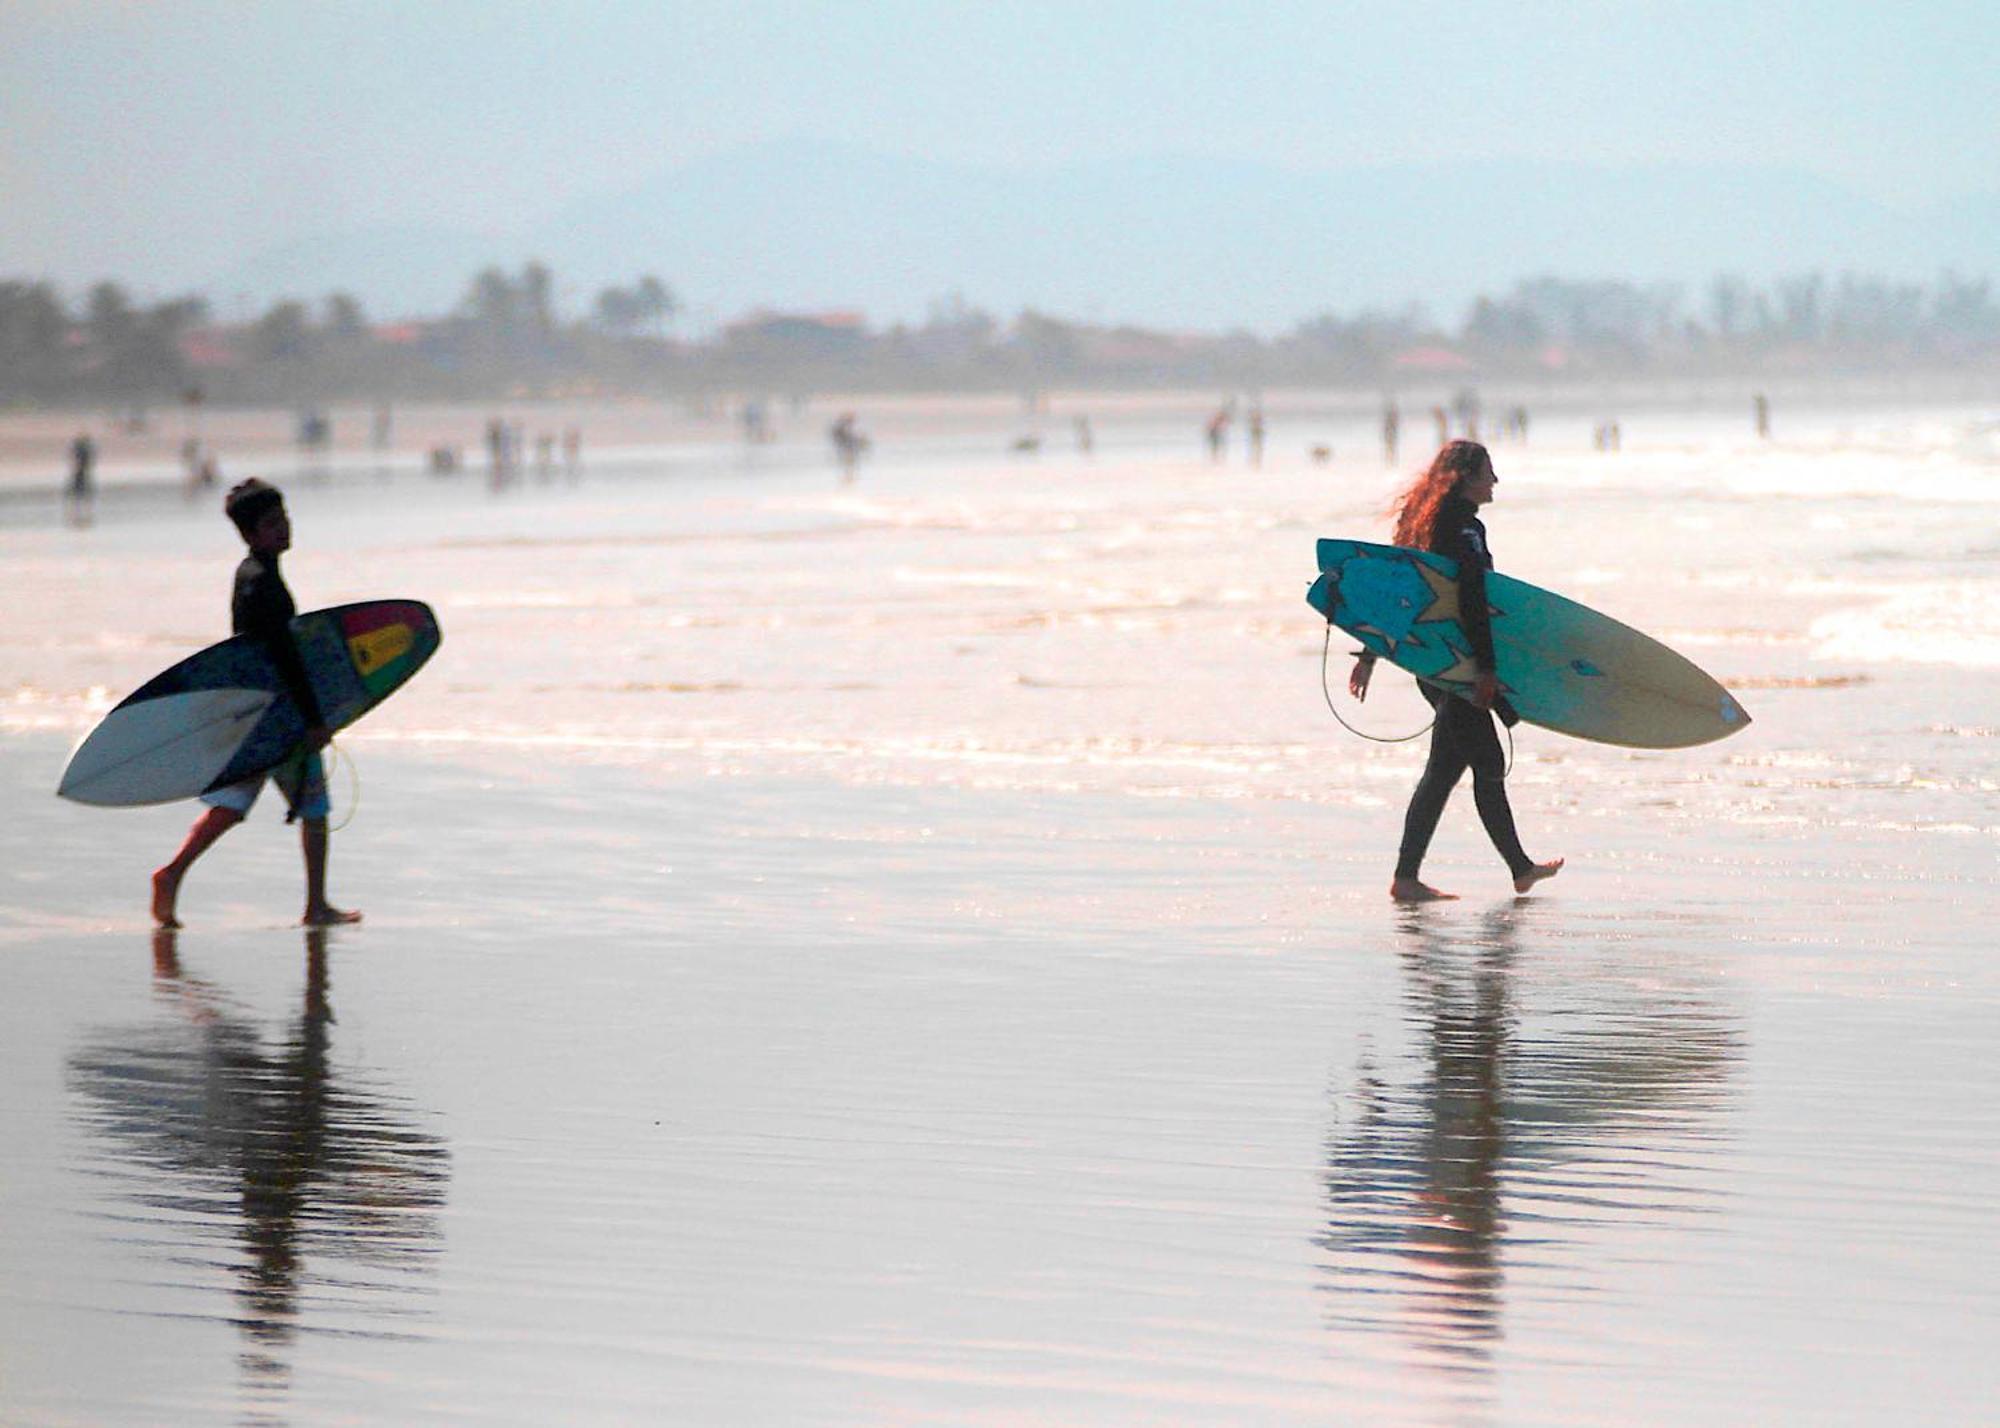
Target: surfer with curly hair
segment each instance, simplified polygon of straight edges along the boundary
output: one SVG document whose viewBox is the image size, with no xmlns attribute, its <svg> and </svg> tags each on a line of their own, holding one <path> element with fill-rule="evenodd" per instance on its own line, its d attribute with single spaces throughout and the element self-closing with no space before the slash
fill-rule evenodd
<svg viewBox="0 0 2000 1428">
<path fill-rule="evenodd" d="M 1449 796 L 1469 767 L 1473 774 L 1475 805 L 1486 832 L 1507 864 L 1518 894 L 1560 871 L 1564 859 L 1536 863 L 1522 849 L 1505 786 L 1505 761 L 1494 722 L 1495 713 L 1510 725 L 1518 718 L 1499 692 L 1485 578 L 1493 563 L 1478 509 L 1492 501 L 1498 479 L 1485 446 L 1463 438 L 1445 443 L 1425 471 L 1400 493 L 1395 503 L 1394 544 L 1447 556 L 1457 564 L 1460 620 L 1470 644 L 1476 675 L 1470 697 L 1458 697 L 1419 680 L 1419 690 L 1435 711 L 1428 760 L 1410 801 L 1390 893 L 1397 902 L 1422 902 L 1452 898 L 1419 880 L 1421 865 Z M 1349 690 L 1357 700 L 1365 700 L 1377 657 L 1363 650 L 1350 673 Z"/>
<path fill-rule="evenodd" d="M 275 769 L 201 795 L 206 808 L 173 858 L 152 875 L 152 913 L 159 927 L 177 928 L 176 901 L 180 885 L 192 863 L 249 813 L 267 777 L 277 783 L 289 806 L 287 821 L 299 820 L 306 879 L 306 901 L 303 922 L 311 927 L 356 922 L 362 914 L 334 907 L 325 896 L 329 802 L 320 751 L 331 739 L 289 626 L 296 607 L 279 571 L 279 558 L 291 545 L 291 528 L 280 490 L 254 477 L 231 488 L 223 508 L 249 548 L 236 573 L 232 602 L 232 631 L 262 640 L 307 726 L 300 751 Z"/>
</svg>

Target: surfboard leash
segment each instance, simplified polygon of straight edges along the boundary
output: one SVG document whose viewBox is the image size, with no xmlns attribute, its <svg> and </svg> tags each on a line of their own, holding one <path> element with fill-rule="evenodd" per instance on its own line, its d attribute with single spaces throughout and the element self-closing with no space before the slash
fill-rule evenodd
<svg viewBox="0 0 2000 1428">
<path fill-rule="evenodd" d="M 1436 714 L 1428 724 L 1411 734 L 1393 737 L 1377 736 L 1355 728 L 1341 714 L 1331 695 L 1329 675 L 1331 632 L 1334 625 L 1328 623 L 1322 655 L 1322 693 L 1328 708 L 1342 727 L 1362 738 L 1375 742 L 1386 743 L 1409 742 L 1429 732 L 1436 725 Z M 1507 739 L 1508 755 L 1502 779 L 1510 776 L 1515 762 L 1515 748 L 1510 725 L 1502 720 Z"/>
<path fill-rule="evenodd" d="M 1391 737 L 1374 735 L 1359 729 L 1349 723 L 1339 711 L 1331 694 L 1329 675 L 1331 632 L 1334 627 L 1330 621 L 1327 626 L 1322 656 L 1322 691 L 1327 707 L 1340 724 L 1351 733 L 1370 741 L 1381 743 L 1394 743 L 1409 742 L 1426 734 L 1435 726 L 1436 716 L 1420 729 L 1408 735 Z"/>
<path fill-rule="evenodd" d="M 346 815 L 339 823 L 329 825 L 329 832 L 337 832 L 345 829 L 353 820 L 358 810 L 361 786 L 356 761 L 330 739 L 325 748 L 329 763 L 336 766 L 344 764 L 348 772 L 349 796 L 345 803 Z M 330 785 L 332 779 L 332 769 L 327 769 L 327 778 Z"/>
</svg>

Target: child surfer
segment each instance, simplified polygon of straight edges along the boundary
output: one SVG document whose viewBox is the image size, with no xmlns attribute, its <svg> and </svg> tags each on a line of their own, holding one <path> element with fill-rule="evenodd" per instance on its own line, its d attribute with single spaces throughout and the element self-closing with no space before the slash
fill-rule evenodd
<svg viewBox="0 0 2000 1428">
<path fill-rule="evenodd" d="M 279 571 L 279 556 L 291 546 L 291 530 L 280 490 L 253 478 L 230 489 L 223 508 L 250 549 L 235 574 L 232 608 L 233 633 L 252 636 L 265 644 L 288 692 L 308 725 L 300 750 L 277 768 L 200 796 L 207 807 L 172 860 L 152 874 L 152 913 L 159 927 L 177 928 L 176 901 L 180 885 L 192 863 L 249 813 L 267 777 L 277 783 L 289 806 L 288 820 L 299 819 L 306 883 L 304 925 L 321 926 L 357 922 L 362 914 L 333 907 L 325 893 L 330 802 L 319 752 L 331 738 L 289 628 L 296 607 Z"/>
</svg>

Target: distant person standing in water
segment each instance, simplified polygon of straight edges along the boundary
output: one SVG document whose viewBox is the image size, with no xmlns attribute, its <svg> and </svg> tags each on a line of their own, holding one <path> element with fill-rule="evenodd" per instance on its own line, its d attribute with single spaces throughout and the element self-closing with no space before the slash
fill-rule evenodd
<svg viewBox="0 0 2000 1428">
<path fill-rule="evenodd" d="M 1494 710 L 1511 725 L 1518 717 L 1499 695 L 1485 576 L 1493 566 L 1478 508 L 1492 501 L 1497 480 L 1487 448 L 1466 439 L 1447 443 L 1397 500 L 1394 544 L 1447 556 L 1456 562 L 1460 620 L 1473 649 L 1474 687 L 1470 698 L 1448 694 L 1420 680 L 1419 690 L 1435 711 L 1428 761 L 1409 804 L 1390 894 L 1399 903 L 1452 898 L 1420 881 L 1421 866 L 1449 796 L 1468 768 L 1473 771 L 1476 808 L 1488 835 L 1506 863 L 1518 894 L 1560 871 L 1563 859 L 1537 863 L 1526 855 L 1517 833 L 1505 785 L 1505 761 L 1494 723 Z M 1357 700 L 1366 700 L 1376 656 L 1363 650 L 1350 673 L 1349 690 Z"/>
<path fill-rule="evenodd" d="M 277 783 L 289 806 L 287 821 L 299 820 L 306 881 L 305 925 L 322 926 L 359 921 L 361 914 L 331 906 L 325 891 L 330 806 L 320 753 L 331 737 L 289 627 L 296 607 L 279 571 L 279 557 L 291 546 L 291 529 L 281 493 L 276 487 L 252 478 L 231 489 L 223 508 L 249 548 L 235 575 L 231 610 L 233 633 L 250 636 L 264 645 L 306 723 L 306 732 L 301 749 L 279 767 L 201 796 L 206 808 L 173 858 L 152 875 L 152 913 L 159 927 L 179 927 L 175 906 L 180 885 L 192 864 L 251 810 L 267 778 Z"/>
<path fill-rule="evenodd" d="M 96 456 L 95 444 L 88 432 L 80 433 L 72 443 L 70 450 L 71 462 L 69 479 L 65 489 L 65 506 L 67 519 L 72 524 L 80 527 L 90 525 L 94 512 L 94 467 Z"/>
</svg>

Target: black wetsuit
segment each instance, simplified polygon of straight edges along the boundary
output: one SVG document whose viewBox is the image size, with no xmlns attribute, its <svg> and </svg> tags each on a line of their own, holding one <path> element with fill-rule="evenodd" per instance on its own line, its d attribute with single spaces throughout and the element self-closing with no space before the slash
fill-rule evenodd
<svg viewBox="0 0 2000 1428">
<path fill-rule="evenodd" d="M 1409 803 L 1395 876 L 1415 880 L 1450 793 L 1468 768 L 1473 771 L 1475 805 L 1489 837 L 1517 879 L 1534 865 L 1521 847 L 1505 788 L 1505 762 L 1492 713 L 1420 681 L 1419 689 L 1436 712 L 1427 764 Z M 1495 668 L 1485 576 L 1492 566 L 1485 530 L 1473 504 L 1454 494 L 1440 509 L 1429 549 L 1457 561 L 1460 616 L 1477 668 L 1487 673 Z M 1510 715 L 1502 700 L 1495 707 Z"/>
<path fill-rule="evenodd" d="M 235 575 L 231 609 L 233 633 L 251 635 L 265 644 L 284 683 L 310 728 L 325 723 L 288 624 L 296 612 L 294 601 L 280 574 L 278 554 L 250 552 L 240 564 Z"/>
</svg>

